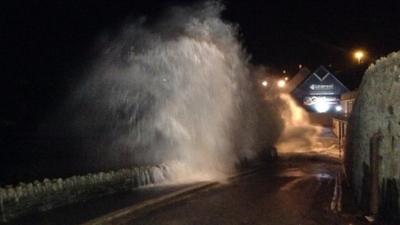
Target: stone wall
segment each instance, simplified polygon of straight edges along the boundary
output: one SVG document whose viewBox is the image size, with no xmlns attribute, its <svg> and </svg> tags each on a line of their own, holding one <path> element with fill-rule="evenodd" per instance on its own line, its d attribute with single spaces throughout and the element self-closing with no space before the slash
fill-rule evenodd
<svg viewBox="0 0 400 225">
<path fill-rule="evenodd" d="M 44 211 L 64 205 L 110 194 L 117 192 L 129 190 L 138 187 L 161 182 L 169 179 L 171 175 L 168 171 L 166 166 L 154 166 L 152 167 L 144 167 L 118 170 L 118 171 L 103 172 L 81 176 L 75 176 L 64 179 L 45 179 L 41 182 L 37 181 L 30 183 L 21 183 L 16 186 L 8 186 L 0 188 L 0 223 L 5 222 L 13 218 L 37 211 Z"/>
<path fill-rule="evenodd" d="M 400 203 L 400 199 L 399 194 L 400 186 L 400 51 L 389 55 L 378 60 L 367 69 L 359 89 L 359 94 L 349 120 L 348 139 L 345 158 L 346 171 L 354 188 L 358 205 L 363 206 L 364 210 L 370 213 L 371 209 L 369 206 L 371 193 L 371 175 L 370 154 L 373 136 L 379 137 L 378 151 L 379 157 L 377 169 L 379 178 L 379 215 L 390 220 L 398 221 L 400 213 L 399 207 Z"/>
</svg>

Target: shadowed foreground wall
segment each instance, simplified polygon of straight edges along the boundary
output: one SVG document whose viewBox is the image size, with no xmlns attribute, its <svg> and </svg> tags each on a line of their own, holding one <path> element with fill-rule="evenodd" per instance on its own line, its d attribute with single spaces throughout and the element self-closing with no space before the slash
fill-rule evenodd
<svg viewBox="0 0 400 225">
<path fill-rule="evenodd" d="M 380 137 L 380 141 L 378 147 L 379 157 L 377 170 L 379 175 L 379 215 L 389 221 L 399 221 L 400 213 L 399 207 L 400 201 L 399 195 L 400 175 L 400 64 L 400 51 L 389 55 L 378 60 L 367 69 L 359 89 L 359 95 L 355 103 L 353 111 L 349 121 L 349 134 L 347 146 L 346 161 L 347 173 L 350 178 L 356 194 L 356 199 L 358 203 L 364 210 L 369 211 L 371 175 L 370 154 L 372 137 L 376 135 Z"/>
</svg>

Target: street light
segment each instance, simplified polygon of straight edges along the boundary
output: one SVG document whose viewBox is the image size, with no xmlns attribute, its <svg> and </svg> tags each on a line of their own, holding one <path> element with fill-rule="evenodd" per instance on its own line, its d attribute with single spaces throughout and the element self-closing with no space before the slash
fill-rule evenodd
<svg viewBox="0 0 400 225">
<path fill-rule="evenodd" d="M 279 88 L 283 88 L 286 84 L 285 80 L 278 80 L 277 85 Z"/>
<path fill-rule="evenodd" d="M 264 81 L 263 80 L 261 84 L 263 85 L 261 86 L 267 87 L 268 86 L 268 82 L 265 80 Z"/>
<path fill-rule="evenodd" d="M 337 112 L 341 112 L 342 110 L 342 106 L 341 105 L 337 105 L 335 108 L 335 109 Z"/>
<path fill-rule="evenodd" d="M 355 51 L 353 55 L 356 60 L 357 58 L 358 64 L 361 64 L 362 59 L 365 57 L 365 53 L 361 50 L 356 50 L 358 51 Z"/>
</svg>

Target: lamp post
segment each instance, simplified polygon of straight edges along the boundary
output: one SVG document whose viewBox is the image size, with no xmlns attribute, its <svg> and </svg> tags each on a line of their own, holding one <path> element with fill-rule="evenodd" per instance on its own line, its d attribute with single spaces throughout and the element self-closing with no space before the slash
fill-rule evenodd
<svg viewBox="0 0 400 225">
<path fill-rule="evenodd" d="M 284 88 L 286 84 L 285 80 L 281 79 L 282 80 L 278 80 L 277 83 L 278 88 Z"/>
</svg>

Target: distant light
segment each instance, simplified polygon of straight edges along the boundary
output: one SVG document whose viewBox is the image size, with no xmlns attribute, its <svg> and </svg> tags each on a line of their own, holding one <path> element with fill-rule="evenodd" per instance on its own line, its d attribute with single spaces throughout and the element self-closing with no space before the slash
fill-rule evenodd
<svg viewBox="0 0 400 225">
<path fill-rule="evenodd" d="M 363 57 L 364 57 L 364 53 L 361 51 L 356 51 L 354 54 L 355 58 L 360 59 Z"/>
<path fill-rule="evenodd" d="M 329 110 L 331 106 L 332 105 L 329 105 L 326 101 L 320 100 L 314 105 L 315 110 L 319 113 L 324 113 L 328 111 L 329 111 Z"/>
<path fill-rule="evenodd" d="M 362 60 L 365 56 L 365 52 L 361 50 L 356 50 L 353 55 L 356 60 L 357 60 L 359 64 L 363 61 Z"/>
<path fill-rule="evenodd" d="M 304 66 L 301 64 L 299 64 L 298 67 L 300 69 Z"/>
<path fill-rule="evenodd" d="M 339 112 L 342 111 L 342 106 L 341 105 L 337 105 L 335 108 L 335 110 Z"/>
<path fill-rule="evenodd" d="M 264 80 L 264 82 L 263 80 L 261 84 L 263 85 L 261 86 L 267 87 L 268 86 L 268 82 Z"/>
<path fill-rule="evenodd" d="M 285 77 L 284 80 L 287 81 L 290 79 L 287 77 Z"/>
<path fill-rule="evenodd" d="M 282 71 L 284 75 L 285 74 L 288 72 L 285 70 Z"/>
<path fill-rule="evenodd" d="M 277 86 L 280 88 L 286 87 L 285 86 L 286 84 L 285 80 L 280 80 L 277 82 Z"/>
</svg>

